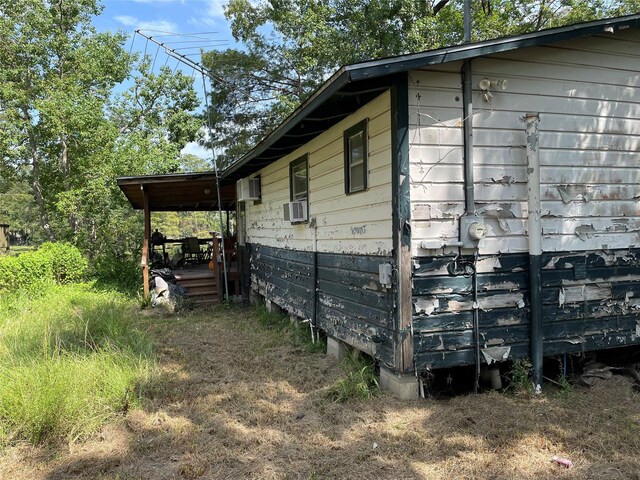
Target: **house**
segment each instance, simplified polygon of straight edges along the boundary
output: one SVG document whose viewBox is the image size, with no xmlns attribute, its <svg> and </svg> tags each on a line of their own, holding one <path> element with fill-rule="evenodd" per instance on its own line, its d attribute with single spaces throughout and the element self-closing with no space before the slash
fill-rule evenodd
<svg viewBox="0 0 640 480">
<path fill-rule="evenodd" d="M 416 375 L 438 368 L 531 357 L 535 384 L 541 385 L 543 356 L 640 344 L 640 14 L 352 65 L 341 68 L 275 130 L 221 175 L 224 182 L 239 182 L 238 226 L 248 284 L 252 292 L 327 333 L 331 349 L 347 344 L 375 357 L 381 366 L 381 384 L 410 399 L 418 394 Z"/>
<path fill-rule="evenodd" d="M 373 356 L 380 365 L 381 385 L 407 399 L 418 396 L 418 378 L 436 369 L 474 364 L 477 382 L 481 365 L 527 357 L 532 359 L 534 385 L 541 386 L 543 357 L 640 344 L 640 15 L 633 15 L 342 67 L 258 145 L 221 174 L 180 174 L 118 178 L 118 184 L 133 206 L 144 211 L 145 227 L 142 266 L 147 277 L 153 248 L 165 245 L 168 239 L 153 245 L 150 211 L 237 210 L 237 238 L 222 239 L 220 248 L 234 250 L 234 265 L 213 261 L 214 271 L 205 280 L 197 264 L 180 273 L 196 292 L 217 301 L 229 290 L 229 275 L 238 294 L 241 276 L 246 290 L 327 334 L 329 350 L 339 352 L 347 345 Z"/>
<path fill-rule="evenodd" d="M 0 253 L 4 253 L 9 252 L 10 248 L 10 244 L 9 225 L 7 224 L 0 224 Z"/>
</svg>

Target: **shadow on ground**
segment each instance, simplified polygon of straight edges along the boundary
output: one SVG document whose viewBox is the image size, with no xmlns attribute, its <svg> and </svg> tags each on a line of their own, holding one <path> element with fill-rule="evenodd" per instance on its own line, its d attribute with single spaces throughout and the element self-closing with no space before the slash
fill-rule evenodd
<svg viewBox="0 0 640 480">
<path fill-rule="evenodd" d="M 551 392 L 540 398 L 497 394 L 458 397 L 444 401 L 426 400 L 402 403 L 387 395 L 339 404 L 327 400 L 326 392 L 342 373 L 333 359 L 293 346 L 287 335 L 259 324 L 252 309 L 219 308 L 168 318 L 150 318 L 150 323 L 157 340 L 160 377 L 144 387 L 146 399 L 141 409 L 134 410 L 85 442 L 74 444 L 54 458 L 37 458 L 37 453 L 15 454 L 22 466 L 7 470 L 14 478 L 93 479 L 368 478 L 610 478 L 639 478 L 640 410 L 637 397 L 626 383 L 612 382 L 593 390 L 577 389 L 569 393 Z M 568 471 L 549 461 L 554 453 L 571 458 L 576 466 Z"/>
</svg>

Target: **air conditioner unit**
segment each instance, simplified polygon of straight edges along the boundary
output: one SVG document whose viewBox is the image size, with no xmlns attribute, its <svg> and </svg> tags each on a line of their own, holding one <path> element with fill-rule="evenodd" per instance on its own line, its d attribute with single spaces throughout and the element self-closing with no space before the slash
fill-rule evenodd
<svg viewBox="0 0 640 480">
<path fill-rule="evenodd" d="M 237 201 L 252 201 L 260 200 L 261 192 L 260 177 L 250 178 L 243 178 L 237 182 Z"/>
<path fill-rule="evenodd" d="M 292 223 L 299 222 L 304 222 L 308 220 L 307 209 L 307 204 L 306 200 L 304 201 L 296 201 L 283 204 L 284 220 Z"/>
</svg>

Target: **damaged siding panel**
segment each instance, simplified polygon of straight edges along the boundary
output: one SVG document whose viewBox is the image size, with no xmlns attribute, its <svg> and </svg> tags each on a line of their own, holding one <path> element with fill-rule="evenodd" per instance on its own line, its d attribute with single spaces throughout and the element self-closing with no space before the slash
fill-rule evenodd
<svg viewBox="0 0 640 480">
<path fill-rule="evenodd" d="M 414 257 L 413 297 L 414 309 L 413 324 L 416 367 L 420 370 L 474 363 L 474 349 L 472 325 L 473 304 L 471 279 L 463 276 L 450 276 L 447 272 L 447 266 L 455 257 Z M 528 313 L 527 304 L 528 272 L 522 267 L 527 265 L 527 257 L 523 255 L 481 257 L 477 263 L 478 279 L 478 294 L 481 349 L 499 346 L 512 348 L 512 357 L 522 350 L 521 346 L 528 342 Z"/>
<path fill-rule="evenodd" d="M 616 251 L 544 253 L 542 261 L 543 314 L 545 341 L 545 355 L 568 352 L 587 351 L 618 346 L 636 344 L 640 341 L 638 337 L 640 320 L 640 249 L 625 249 Z"/>
<path fill-rule="evenodd" d="M 391 231 L 391 140 L 390 93 L 384 93 L 352 115 L 291 154 L 259 171 L 262 181 L 262 198 L 260 203 L 247 202 L 246 210 L 247 224 L 247 242 L 274 247 L 305 251 L 313 251 L 313 231 L 306 223 L 294 225 L 283 220 L 283 204 L 289 202 L 289 162 L 308 152 L 309 170 L 309 215 L 317 219 L 317 247 L 320 252 L 387 255 L 392 250 Z M 364 118 L 369 118 L 368 190 L 354 195 L 344 196 L 344 183 L 343 131 Z"/>
<path fill-rule="evenodd" d="M 317 325 L 328 334 L 374 356 L 384 363 L 393 365 L 393 294 L 380 286 L 378 275 L 378 264 L 392 262 L 392 257 L 365 256 L 319 253 L 317 261 L 317 282 L 314 287 L 313 263 L 313 253 L 249 244 L 246 250 L 251 253 L 250 266 L 251 287 L 289 312 L 304 319 L 312 319 L 313 313 L 314 291 L 317 287 L 318 300 L 316 305 Z"/>
<path fill-rule="evenodd" d="M 474 119 L 480 128 L 501 128 L 505 139 L 503 143 L 512 147 L 518 143 L 512 132 L 518 125 L 517 112 L 537 111 L 541 113 L 540 133 L 541 187 L 543 222 L 543 250 L 548 251 L 589 250 L 622 248 L 640 244 L 637 233 L 639 172 L 637 165 L 637 152 L 640 148 L 640 104 L 636 101 L 640 94 L 640 38 L 635 31 L 624 44 L 637 46 L 622 53 L 612 46 L 621 43 L 614 39 L 598 38 L 560 44 L 562 48 L 542 47 L 480 59 L 474 65 L 478 78 L 506 78 L 510 81 L 507 90 L 494 92 L 489 115 L 478 114 Z M 571 46 L 580 44 L 581 52 L 573 51 Z M 599 199 L 606 203 L 589 203 Z"/>
<path fill-rule="evenodd" d="M 543 258 L 542 284 L 544 356 L 572 352 L 590 351 L 640 343 L 640 248 L 614 251 L 544 253 Z M 416 367 L 420 370 L 470 364 L 474 364 L 470 278 L 447 276 L 446 265 L 453 257 L 424 257 L 414 261 L 414 312 L 413 324 Z M 528 356 L 528 267 L 526 255 L 503 255 L 481 258 L 478 264 L 481 344 L 481 349 L 497 346 L 509 346 L 511 359 Z M 519 294 L 524 302 L 505 309 Z"/>
<path fill-rule="evenodd" d="M 392 257 L 318 254 L 318 325 L 329 334 L 379 359 L 384 363 L 391 365 L 393 361 L 393 296 L 391 292 L 383 289 L 379 282 L 378 264 L 392 262 Z"/>
<path fill-rule="evenodd" d="M 461 80 L 460 73 L 461 63 L 456 62 L 424 70 L 411 71 L 409 75 L 409 129 L 410 186 L 412 242 L 412 254 L 419 255 L 419 243 L 424 240 L 448 240 L 457 237 L 457 231 L 452 233 L 452 226 L 463 210 L 462 127 L 463 106 L 461 96 Z"/>
<path fill-rule="evenodd" d="M 509 344 L 512 358 L 529 356 L 528 307 L 528 282 L 527 181 L 524 126 L 520 118 L 528 111 L 540 112 L 541 191 L 544 235 L 543 283 L 544 355 L 593 350 L 640 342 L 640 300 L 638 250 L 633 247 L 640 244 L 640 178 L 637 164 L 640 135 L 640 34 L 635 31 L 604 38 L 582 39 L 552 47 L 530 48 L 474 60 L 474 163 L 476 210 L 487 222 L 489 234 L 480 244 L 479 279 L 481 286 L 480 310 L 481 349 L 490 344 Z M 455 86 L 454 77 L 436 75 L 432 81 L 441 83 L 432 97 L 413 87 L 411 154 L 412 170 L 412 228 L 414 257 L 425 255 L 418 243 L 427 239 L 458 240 L 457 219 L 464 211 L 462 179 L 461 108 L 450 90 L 443 89 L 443 81 Z M 448 251 L 438 250 L 433 257 L 414 258 L 414 344 L 418 370 L 474 363 L 471 323 L 470 280 L 447 275 Z M 481 79 L 509 80 L 508 89 L 494 91 L 489 103 L 477 86 Z M 493 275 L 499 272 L 508 276 L 502 283 Z M 522 301 L 508 308 L 519 294 Z"/>
<path fill-rule="evenodd" d="M 249 245 L 248 249 L 251 253 L 250 264 L 250 270 L 251 288 L 291 313 L 303 318 L 309 318 L 312 313 L 313 281 L 313 255 L 306 252 L 290 252 L 285 250 L 256 245 Z"/>
<path fill-rule="evenodd" d="M 607 39 L 589 39 L 578 42 L 584 51 L 574 52 L 569 44 L 551 47 L 531 48 L 474 60 L 474 87 L 484 78 L 509 80 L 508 89 L 494 91 L 489 103 L 478 90 L 474 91 L 474 132 L 475 156 L 487 158 L 486 146 L 500 147 L 524 159 L 524 132 L 520 118 L 525 111 L 541 112 L 540 136 L 543 213 L 572 220 L 576 217 L 575 208 L 565 212 L 557 202 L 547 208 L 545 191 L 560 183 L 578 187 L 582 185 L 634 183 L 640 180 L 632 152 L 640 149 L 640 105 L 636 101 L 640 92 L 640 55 L 620 54 Z M 544 250 L 573 250 L 577 241 L 586 240 L 583 234 L 568 237 L 555 219 L 545 218 L 542 223 L 545 228 Z M 630 238 L 606 216 L 606 211 L 593 209 L 590 216 L 603 218 L 602 236 L 616 237 L 614 230 L 623 234 L 620 238 L 601 238 L 600 247 L 619 248 Z M 504 180 L 514 184 L 526 183 L 526 170 L 523 164 L 505 172 Z M 475 162 L 476 183 L 496 178 L 489 170 L 496 167 Z M 497 241 L 502 222 L 481 246 L 481 253 L 490 253 L 503 242 Z M 526 212 L 514 212 L 514 217 L 522 221 L 522 229 L 505 231 L 505 236 L 526 236 Z M 495 200 L 502 204 L 506 198 L 514 199 L 513 192 L 502 192 Z M 605 55 L 591 50 L 591 45 L 595 49 L 608 47 L 612 53 Z M 518 250 L 525 251 L 525 242 L 514 242 Z M 598 248 L 591 239 L 582 248 Z M 616 216 L 616 206 L 608 205 L 608 212 Z M 490 220 L 489 230 L 496 226 L 496 220 Z M 627 203 L 626 213 L 635 213 Z M 611 162 L 606 160 L 608 152 L 612 154 Z"/>
</svg>

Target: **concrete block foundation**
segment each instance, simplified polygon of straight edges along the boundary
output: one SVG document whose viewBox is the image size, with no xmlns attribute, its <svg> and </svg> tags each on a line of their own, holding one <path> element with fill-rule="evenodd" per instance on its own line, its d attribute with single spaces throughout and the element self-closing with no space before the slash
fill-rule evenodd
<svg viewBox="0 0 640 480">
<path fill-rule="evenodd" d="M 327 355 L 335 358 L 338 360 L 342 360 L 349 352 L 349 348 L 347 344 L 339 340 L 329 336 L 327 336 Z"/>
<path fill-rule="evenodd" d="M 390 392 L 400 399 L 403 400 L 414 400 L 419 398 L 418 383 L 416 376 L 412 374 L 401 374 L 395 373 L 382 366 L 380 368 L 380 387 L 382 390 Z"/>
</svg>

